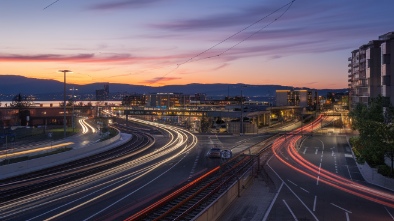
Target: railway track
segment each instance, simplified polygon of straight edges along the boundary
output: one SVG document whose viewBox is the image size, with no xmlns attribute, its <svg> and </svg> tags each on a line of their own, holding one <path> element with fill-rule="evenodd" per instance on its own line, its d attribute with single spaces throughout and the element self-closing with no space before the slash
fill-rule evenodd
<svg viewBox="0 0 394 221">
<path fill-rule="evenodd" d="M 164 197 L 131 216 L 126 219 L 127 221 L 142 220 L 156 221 L 161 220 L 192 220 L 201 212 L 205 209 L 230 187 L 236 183 L 243 175 L 249 171 L 251 171 L 254 165 L 258 164 L 259 160 L 256 161 L 260 155 L 270 150 L 270 147 L 277 136 L 274 136 L 256 145 L 252 146 L 235 157 L 231 160 L 224 164 L 211 170 L 193 181 L 174 191 L 169 193 Z"/>
<path fill-rule="evenodd" d="M 154 139 L 151 135 L 135 130 L 129 128 L 128 132 L 133 134 L 133 137 L 131 141 L 121 146 L 102 153 L 68 163 L 16 177 L 5 179 L 0 181 L 0 205 L 2 205 L 8 201 L 30 194 L 50 188 L 88 176 L 92 174 L 112 168 L 127 162 L 134 156 L 150 146 L 154 143 Z"/>
</svg>

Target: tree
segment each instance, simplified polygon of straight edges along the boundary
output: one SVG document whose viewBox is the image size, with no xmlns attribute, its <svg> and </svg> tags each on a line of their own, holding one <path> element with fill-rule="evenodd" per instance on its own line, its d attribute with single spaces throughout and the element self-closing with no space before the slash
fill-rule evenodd
<svg viewBox="0 0 394 221">
<path fill-rule="evenodd" d="M 27 120 L 27 116 L 30 116 L 30 112 L 28 109 L 29 107 L 33 105 L 34 99 L 32 96 L 24 96 L 20 93 L 13 97 L 11 104 L 10 105 L 11 108 L 18 109 L 18 113 L 17 115 L 19 119 L 18 120 L 20 125 L 24 125 L 28 123 Z"/>
<path fill-rule="evenodd" d="M 384 164 L 384 158 L 387 157 L 391 160 L 391 175 L 393 175 L 394 165 L 394 126 L 391 122 L 394 111 L 394 108 L 390 105 L 387 106 L 385 99 L 380 96 L 372 100 L 368 105 L 362 104 L 359 103 L 349 114 L 353 121 L 352 127 L 360 132 L 357 141 L 357 150 L 366 161 L 371 164 L 374 165 Z"/>
<path fill-rule="evenodd" d="M 20 93 L 15 96 L 14 97 L 10 105 L 12 108 L 16 108 L 20 110 L 23 109 L 29 108 L 33 104 L 34 100 L 32 96 L 24 96 Z"/>
<path fill-rule="evenodd" d="M 204 133 L 208 132 L 211 125 L 211 119 L 207 117 L 202 117 L 201 120 L 201 126 L 200 131 Z"/>
</svg>

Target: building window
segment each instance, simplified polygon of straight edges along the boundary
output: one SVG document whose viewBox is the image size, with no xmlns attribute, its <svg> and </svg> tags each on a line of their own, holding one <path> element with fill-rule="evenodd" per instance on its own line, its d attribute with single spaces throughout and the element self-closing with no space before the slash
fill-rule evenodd
<svg viewBox="0 0 394 221">
<path fill-rule="evenodd" d="M 390 58 L 391 58 L 390 54 L 383 54 L 383 56 L 382 63 L 385 64 L 390 64 Z"/>
</svg>

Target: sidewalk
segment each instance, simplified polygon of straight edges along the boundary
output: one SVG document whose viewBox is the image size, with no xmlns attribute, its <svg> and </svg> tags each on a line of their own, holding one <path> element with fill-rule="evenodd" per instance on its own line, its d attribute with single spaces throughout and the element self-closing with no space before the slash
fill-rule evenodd
<svg viewBox="0 0 394 221">
<path fill-rule="evenodd" d="M 265 177 L 260 172 L 249 185 L 245 187 L 245 190 L 241 194 L 241 196 L 234 200 L 226 210 L 222 214 L 216 221 L 259 221 L 263 220 L 265 214 L 275 196 L 276 192 L 275 186 L 267 180 L 269 178 Z"/>
<path fill-rule="evenodd" d="M 356 163 L 361 174 L 365 181 L 371 184 L 373 184 L 389 190 L 394 191 L 394 179 L 385 177 L 377 172 L 377 169 L 373 168 L 370 167 L 367 162 L 363 164 L 358 163 L 351 147 L 349 140 L 350 137 L 349 134 L 346 134 L 347 139 L 349 147 L 351 148 L 353 157 Z M 352 135 L 357 135 L 357 133 L 353 133 Z"/>
</svg>

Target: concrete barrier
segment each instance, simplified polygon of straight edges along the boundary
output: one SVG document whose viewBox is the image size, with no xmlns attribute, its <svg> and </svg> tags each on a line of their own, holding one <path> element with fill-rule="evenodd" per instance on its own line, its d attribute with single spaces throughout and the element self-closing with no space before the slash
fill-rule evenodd
<svg viewBox="0 0 394 221">
<path fill-rule="evenodd" d="M 247 171 L 233 184 L 222 194 L 204 210 L 197 215 L 192 221 L 208 221 L 217 220 L 232 202 L 238 197 L 240 197 L 241 193 L 246 189 L 244 187 L 251 185 L 253 181 L 253 167 L 252 167 Z"/>
<path fill-rule="evenodd" d="M 378 173 L 376 168 L 372 168 L 365 162 L 366 163 L 362 164 L 357 163 L 360 172 L 365 180 L 369 183 L 388 189 L 392 191 L 394 191 L 394 179 L 386 177 Z"/>
<path fill-rule="evenodd" d="M 72 150 L 56 154 L 24 161 L 7 165 L 0 166 L 0 179 L 3 179 L 24 174 L 55 166 L 76 160 L 96 154 L 103 152 L 121 145 L 125 143 L 131 139 L 132 135 L 128 134 L 119 133 L 114 137 L 104 141 L 90 144 L 85 146 L 81 148 L 76 148 Z"/>
</svg>

